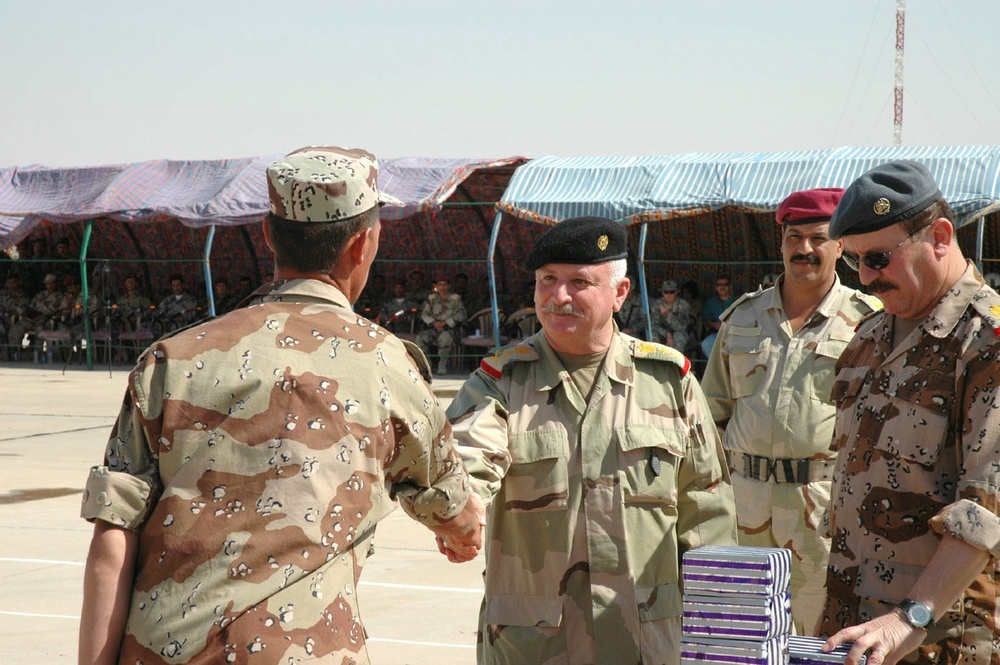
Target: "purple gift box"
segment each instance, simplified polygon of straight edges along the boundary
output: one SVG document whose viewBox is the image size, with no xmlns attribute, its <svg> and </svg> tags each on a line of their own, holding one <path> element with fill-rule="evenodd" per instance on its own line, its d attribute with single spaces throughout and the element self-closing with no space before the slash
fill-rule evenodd
<svg viewBox="0 0 1000 665">
<path fill-rule="evenodd" d="M 685 593 L 702 594 L 738 594 L 770 597 L 782 594 L 788 590 L 790 577 L 790 551 L 784 548 L 766 548 L 731 546 L 705 546 L 684 553 L 682 564 L 682 584 Z"/>
<path fill-rule="evenodd" d="M 681 665 L 704 665 L 708 664 L 725 665 L 788 665 L 788 636 L 781 636 L 766 640 L 732 640 L 708 638 L 695 638 L 684 636 L 681 643 Z"/>
<path fill-rule="evenodd" d="M 750 640 L 762 640 L 789 634 L 792 626 L 790 596 L 787 592 L 776 596 L 703 595 L 687 594 L 683 596 L 682 630 L 685 635 Z"/>
</svg>

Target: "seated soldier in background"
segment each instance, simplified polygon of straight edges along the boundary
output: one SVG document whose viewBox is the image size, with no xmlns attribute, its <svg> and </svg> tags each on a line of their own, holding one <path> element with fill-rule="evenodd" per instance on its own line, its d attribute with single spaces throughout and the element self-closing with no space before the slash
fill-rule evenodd
<svg viewBox="0 0 1000 665">
<path fill-rule="evenodd" d="M 654 339 L 684 353 L 686 350 L 692 323 L 689 303 L 678 295 L 678 286 L 675 280 L 667 280 L 663 282 L 661 290 L 662 296 L 651 309 L 652 326 Z"/>
<path fill-rule="evenodd" d="M 715 281 L 715 293 L 707 299 L 702 309 L 701 319 L 705 327 L 709 332 L 701 341 L 701 350 L 706 358 L 710 358 L 718 332 L 721 327 L 720 317 L 723 312 L 737 300 L 733 292 L 730 275 L 718 274 Z"/>
<path fill-rule="evenodd" d="M 460 296 L 451 293 L 448 275 L 440 274 L 436 277 L 434 286 L 423 307 L 421 318 L 428 327 L 417 335 L 416 341 L 427 356 L 431 355 L 432 347 L 436 347 L 438 357 L 437 374 L 446 374 L 449 369 L 449 360 L 453 352 L 456 325 L 466 320 L 467 314 Z"/>
<path fill-rule="evenodd" d="M 147 323 L 149 311 L 152 306 L 150 299 L 143 293 L 139 291 L 137 275 L 129 273 L 124 280 L 125 293 L 118 297 L 113 305 L 125 331 L 133 332 Z"/>
<path fill-rule="evenodd" d="M 198 311 L 198 304 L 194 297 L 186 292 L 183 277 L 179 274 L 173 274 L 170 279 L 170 286 L 171 292 L 158 305 L 155 314 L 156 319 L 163 325 L 165 332 L 175 330 L 192 322 L 196 319 Z"/>
<path fill-rule="evenodd" d="M 0 340 L 6 343 L 4 358 L 11 359 L 21 344 L 21 339 L 24 333 L 19 326 L 20 322 L 24 320 L 31 301 L 21 288 L 20 278 L 14 274 L 9 274 L 5 280 L 5 288 L 0 293 Z"/>
<path fill-rule="evenodd" d="M 392 295 L 382 302 L 378 312 L 378 322 L 392 332 L 397 333 L 403 332 L 407 333 L 411 332 L 413 323 L 416 317 L 417 310 L 420 308 L 418 303 L 408 298 L 405 293 L 406 283 L 398 280 L 392 287 Z"/>
</svg>

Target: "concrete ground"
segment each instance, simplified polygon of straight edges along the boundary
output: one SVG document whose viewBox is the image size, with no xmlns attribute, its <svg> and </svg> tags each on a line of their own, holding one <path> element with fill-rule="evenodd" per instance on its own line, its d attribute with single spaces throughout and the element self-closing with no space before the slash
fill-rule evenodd
<svg viewBox="0 0 1000 665">
<path fill-rule="evenodd" d="M 63 373 L 61 365 L 7 364 L 0 364 L 0 660 L 2 664 L 62 665 L 76 662 L 78 621 L 82 599 L 82 574 L 92 527 L 79 517 L 81 489 L 90 466 L 101 463 L 104 447 L 124 390 L 127 373 L 123 368 L 86 370 L 73 364 Z M 360 604 L 369 635 L 370 652 L 373 663 L 458 665 L 475 662 L 476 619 L 482 592 L 482 557 L 466 564 L 451 564 L 436 551 L 432 534 L 397 510 L 379 526 L 376 537 L 376 552 L 362 575 Z M 462 381 L 462 377 L 435 379 L 435 389 L 445 405 Z"/>
</svg>

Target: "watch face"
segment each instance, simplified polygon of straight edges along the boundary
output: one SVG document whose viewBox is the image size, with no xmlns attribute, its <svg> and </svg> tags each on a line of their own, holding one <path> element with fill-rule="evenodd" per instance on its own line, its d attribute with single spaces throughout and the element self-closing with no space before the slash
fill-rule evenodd
<svg viewBox="0 0 1000 665">
<path fill-rule="evenodd" d="M 905 610 L 910 623 L 916 627 L 923 627 L 928 625 L 932 619 L 932 615 L 930 610 L 926 605 L 916 602 L 912 602 Z"/>
</svg>

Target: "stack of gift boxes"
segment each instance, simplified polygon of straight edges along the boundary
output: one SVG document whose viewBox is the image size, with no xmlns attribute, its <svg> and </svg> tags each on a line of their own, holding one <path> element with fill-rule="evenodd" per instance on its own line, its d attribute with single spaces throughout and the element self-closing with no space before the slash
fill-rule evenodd
<svg viewBox="0 0 1000 665">
<path fill-rule="evenodd" d="M 843 662 L 850 645 L 841 645 L 828 654 L 820 651 L 824 640 L 818 638 L 791 636 L 790 553 L 787 549 L 731 546 L 706 546 L 685 553 L 682 564 L 683 601 L 681 665 L 824 665 Z"/>
</svg>

